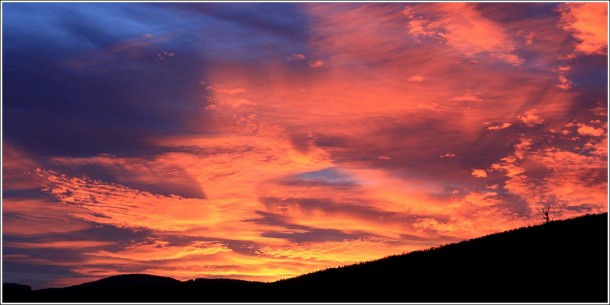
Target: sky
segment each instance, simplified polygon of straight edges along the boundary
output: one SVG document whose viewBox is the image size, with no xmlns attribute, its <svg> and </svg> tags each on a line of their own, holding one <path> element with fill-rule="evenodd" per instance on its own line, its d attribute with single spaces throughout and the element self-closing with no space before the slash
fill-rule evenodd
<svg viewBox="0 0 610 305">
<path fill-rule="evenodd" d="M 381 258 L 544 222 L 540 209 L 549 207 L 552 220 L 608 211 L 608 3 L 399 3 L 2 3 L 2 281 L 29 284 L 34 288 L 61 287 L 124 273 L 147 273 L 185 280 L 195 278 L 229 278 L 271 282 L 322 269 Z"/>
</svg>

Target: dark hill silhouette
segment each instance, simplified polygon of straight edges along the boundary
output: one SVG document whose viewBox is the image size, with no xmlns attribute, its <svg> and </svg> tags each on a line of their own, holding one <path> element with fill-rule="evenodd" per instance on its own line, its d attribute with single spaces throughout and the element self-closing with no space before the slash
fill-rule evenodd
<svg viewBox="0 0 610 305">
<path fill-rule="evenodd" d="M 553 221 L 543 225 L 517 229 L 440 247 L 393 256 L 370 262 L 319 271 L 289 279 L 268 283 L 223 279 L 199 279 L 182 282 L 169 278 L 146 275 L 126 275 L 116 276 L 89 283 L 63 288 L 32 290 L 13 284 L 3 284 L 4 301 L 35 302 L 400 302 L 608 302 L 608 214 L 604 213 L 560 221 Z"/>
<path fill-rule="evenodd" d="M 126 274 L 124 275 L 119 275 L 101 279 L 93 282 L 84 283 L 79 285 L 71 286 L 70 289 L 114 289 L 124 287 L 132 288 L 139 286 L 163 286 L 181 283 L 180 281 L 172 278 L 143 274 Z"/>
</svg>

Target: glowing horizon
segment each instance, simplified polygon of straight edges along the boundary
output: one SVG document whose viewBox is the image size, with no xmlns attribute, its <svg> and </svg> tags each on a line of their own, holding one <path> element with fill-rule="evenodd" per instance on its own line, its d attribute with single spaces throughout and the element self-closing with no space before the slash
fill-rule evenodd
<svg viewBox="0 0 610 305">
<path fill-rule="evenodd" d="M 554 220 L 608 211 L 608 106 L 607 3 L 407 3 L 3 3 L 3 188 L 2 193 L 3 281 L 29 284 L 35 288 L 66 286 L 124 273 L 146 273 L 184 280 L 201 277 L 272 281 L 331 267 L 367 261 L 543 222 L 540 209 L 549 206 Z"/>
</svg>

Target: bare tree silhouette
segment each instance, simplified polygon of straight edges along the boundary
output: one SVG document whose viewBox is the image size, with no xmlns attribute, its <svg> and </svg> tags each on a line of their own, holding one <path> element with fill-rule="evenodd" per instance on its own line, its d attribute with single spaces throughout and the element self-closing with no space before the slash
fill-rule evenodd
<svg viewBox="0 0 610 305">
<path fill-rule="evenodd" d="M 549 211 L 550 213 L 550 204 L 549 206 L 541 209 L 542 211 L 542 216 L 545 220 L 547 224 L 550 220 Z"/>
</svg>

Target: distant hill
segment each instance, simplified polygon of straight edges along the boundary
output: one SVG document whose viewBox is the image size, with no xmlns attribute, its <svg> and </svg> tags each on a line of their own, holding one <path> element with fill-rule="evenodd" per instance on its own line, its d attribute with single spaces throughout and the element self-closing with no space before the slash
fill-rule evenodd
<svg viewBox="0 0 610 305">
<path fill-rule="evenodd" d="M 200 279 L 181 282 L 171 278 L 135 274 L 115 276 L 84 284 L 62 288 L 31 290 L 26 286 L 14 284 L 3 284 L 4 302 L 579 302 L 608 302 L 608 214 L 604 213 L 512 230 L 441 247 L 392 256 L 378 260 L 339 268 L 333 268 L 271 283 L 267 283 L 222 279 Z"/>
<path fill-rule="evenodd" d="M 146 287 L 155 286 L 168 286 L 180 284 L 181 281 L 172 278 L 142 274 L 126 274 L 124 275 L 113 276 L 95 281 L 69 287 L 69 289 L 75 289 L 73 290 L 84 289 L 90 290 L 103 289 L 132 288 L 142 286 Z"/>
</svg>

